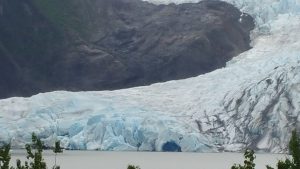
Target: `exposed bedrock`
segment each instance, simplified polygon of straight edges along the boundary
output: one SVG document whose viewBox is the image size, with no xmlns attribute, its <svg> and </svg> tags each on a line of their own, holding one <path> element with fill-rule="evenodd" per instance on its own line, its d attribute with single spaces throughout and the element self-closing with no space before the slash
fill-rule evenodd
<svg viewBox="0 0 300 169">
<path fill-rule="evenodd" d="M 138 0 L 79 0 L 69 1 L 47 0 L 43 1 L 37 0 L 25 0 L 21 2 L 17 0 L 0 0 L 0 98 L 15 96 L 28 96 L 42 92 L 57 90 L 94 90 L 115 89 L 143 85 L 170 80 L 186 78 L 203 74 L 224 66 L 227 61 L 238 54 L 250 48 L 250 42 L 249 33 L 254 27 L 253 19 L 249 15 L 243 14 L 236 8 L 224 2 L 214 1 L 204 1 L 196 3 L 161 5 L 156 5 Z"/>
</svg>

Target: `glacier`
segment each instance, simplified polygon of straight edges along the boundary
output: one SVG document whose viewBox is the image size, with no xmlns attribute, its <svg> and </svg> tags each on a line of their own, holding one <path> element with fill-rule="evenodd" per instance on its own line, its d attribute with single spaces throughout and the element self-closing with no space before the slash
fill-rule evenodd
<svg viewBox="0 0 300 169">
<path fill-rule="evenodd" d="M 32 132 L 36 133 L 50 147 L 58 138 L 66 149 L 74 149 L 128 151 L 178 151 L 203 152 L 240 151 L 247 147 L 266 152 L 286 152 L 291 131 L 296 128 L 300 129 L 300 37 L 300 1 L 296 0 L 225 0 L 240 8 L 244 12 L 254 16 L 256 20 L 256 29 L 253 33 L 252 48 L 229 61 L 225 67 L 203 75 L 187 79 L 172 81 L 134 88 L 111 91 L 72 92 L 60 91 L 39 94 L 28 98 L 17 97 L 0 100 L 0 144 L 11 142 L 12 146 L 19 148 L 30 142 Z M 162 1 L 148 0 L 154 3 L 178 3 L 199 2 L 196 0 L 178 0 Z"/>
</svg>

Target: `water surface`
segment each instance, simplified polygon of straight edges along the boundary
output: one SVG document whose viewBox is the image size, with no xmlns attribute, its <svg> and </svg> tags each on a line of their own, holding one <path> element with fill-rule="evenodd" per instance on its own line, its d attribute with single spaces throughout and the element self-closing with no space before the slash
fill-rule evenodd
<svg viewBox="0 0 300 169">
<path fill-rule="evenodd" d="M 243 154 L 239 153 L 173 153 L 151 152 L 111 152 L 89 151 L 64 151 L 63 154 L 58 155 L 57 159 L 57 163 L 61 166 L 61 169 L 126 169 L 128 164 L 139 165 L 143 169 L 229 169 L 235 163 L 243 163 Z M 265 165 L 268 164 L 274 167 L 276 166 L 276 161 L 284 158 L 287 156 L 280 154 L 256 154 L 257 158 L 255 161 L 257 165 L 255 169 L 266 169 Z M 12 162 L 14 163 L 17 158 L 24 160 L 26 155 L 24 151 L 18 150 L 12 150 Z M 44 157 L 48 164 L 54 165 L 54 155 L 51 151 L 47 151 L 44 153 Z"/>
</svg>

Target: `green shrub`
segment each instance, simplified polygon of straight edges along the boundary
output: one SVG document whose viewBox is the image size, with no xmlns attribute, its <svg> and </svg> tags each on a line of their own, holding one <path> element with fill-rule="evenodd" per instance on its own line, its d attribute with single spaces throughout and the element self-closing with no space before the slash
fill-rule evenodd
<svg viewBox="0 0 300 169">
<path fill-rule="evenodd" d="M 4 147 L 0 148 L 0 169 L 9 169 L 9 165 L 11 157 L 9 151 L 10 153 L 10 146 L 11 148 L 10 144 L 6 145 Z"/>
<path fill-rule="evenodd" d="M 129 165 L 128 165 L 127 169 L 140 169 L 140 167 L 139 166 Z"/>
<path fill-rule="evenodd" d="M 60 169 L 60 166 L 57 166 L 57 162 L 56 164 L 57 159 L 57 155 L 58 153 L 62 153 L 63 151 L 63 150 L 60 145 L 60 141 L 56 141 L 55 143 L 55 147 L 54 147 L 53 151 L 55 154 L 55 166 L 54 164 L 53 169 Z"/>
<path fill-rule="evenodd" d="M 21 161 L 22 160 L 17 159 L 16 164 L 16 168 L 12 167 L 9 167 L 11 156 L 9 152 L 11 147 L 10 144 L 3 146 L 5 147 L 0 148 L 0 169 L 47 169 L 47 165 L 43 158 L 43 150 L 44 144 L 33 132 L 32 137 L 32 143 L 30 144 L 26 144 L 25 147 L 27 153 L 26 157 L 28 161 L 25 161 L 23 165 Z M 64 152 L 60 146 L 60 142 L 58 141 L 57 141 L 53 150 L 55 154 Z M 60 167 L 56 166 L 56 162 L 52 169 L 60 169 Z"/>
<path fill-rule="evenodd" d="M 255 165 L 254 160 L 256 157 L 254 154 L 254 151 L 249 149 L 246 149 L 245 153 L 244 154 L 245 159 L 244 161 L 244 165 L 236 164 L 235 164 L 230 168 L 233 169 L 255 169 Z"/>
</svg>

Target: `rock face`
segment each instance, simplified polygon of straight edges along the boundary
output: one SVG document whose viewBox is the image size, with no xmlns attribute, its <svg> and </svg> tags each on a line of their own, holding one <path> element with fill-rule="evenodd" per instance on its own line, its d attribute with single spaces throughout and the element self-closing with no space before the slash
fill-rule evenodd
<svg viewBox="0 0 300 169">
<path fill-rule="evenodd" d="M 205 1 L 194 4 L 166 5 L 156 5 L 138 0 L 89 0 L 85 1 L 79 0 L 61 2 L 57 0 L 50 1 L 26 0 L 21 2 L 17 0 L 0 0 L 0 97 L 27 96 L 41 92 L 56 90 L 97 90 L 122 88 L 190 77 L 209 72 L 221 67 L 234 56 L 250 48 L 249 32 L 254 26 L 252 18 L 247 15 L 242 15 L 238 9 L 224 2 L 212 1 Z"/>
</svg>

